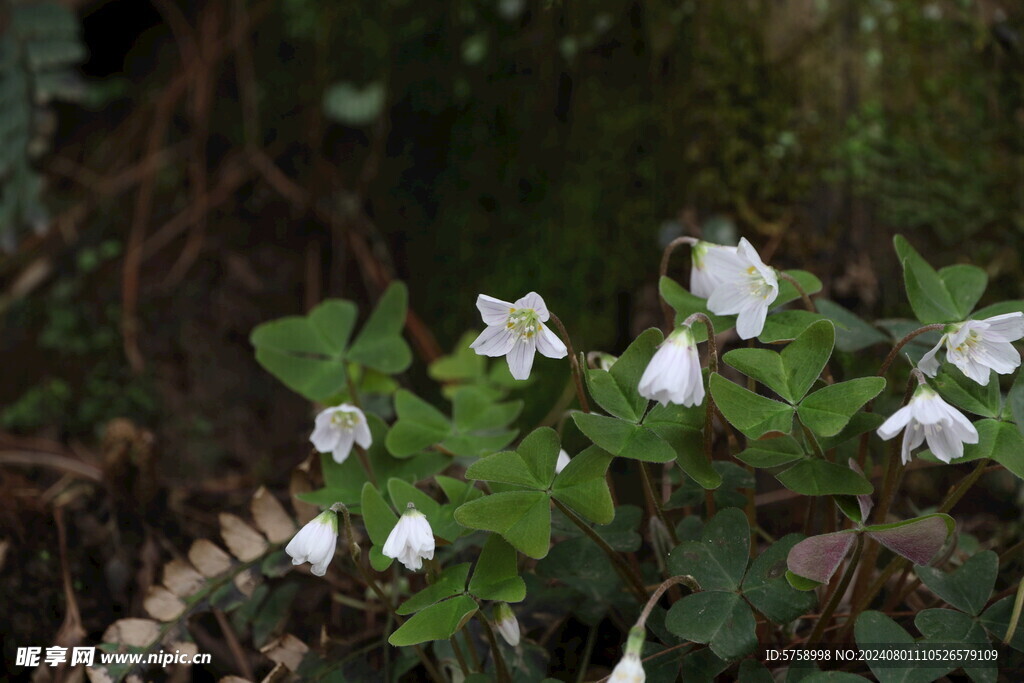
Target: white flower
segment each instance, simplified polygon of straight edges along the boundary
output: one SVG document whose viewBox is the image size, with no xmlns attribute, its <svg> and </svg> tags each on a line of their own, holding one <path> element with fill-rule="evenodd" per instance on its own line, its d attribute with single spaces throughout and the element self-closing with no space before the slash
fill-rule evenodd
<svg viewBox="0 0 1024 683">
<path fill-rule="evenodd" d="M 627 652 L 617 664 L 608 679 L 609 683 L 644 683 L 646 677 L 639 654 Z"/>
<path fill-rule="evenodd" d="M 556 474 L 560 473 L 570 462 L 570 457 L 564 449 L 561 449 L 560 448 L 555 467 Z"/>
<path fill-rule="evenodd" d="M 736 330 L 741 339 L 749 339 L 758 336 L 763 328 L 769 306 L 775 301 L 779 292 L 778 280 L 775 271 L 764 264 L 752 246 L 744 237 L 734 252 L 723 249 L 710 250 L 705 257 L 706 264 L 721 280 L 707 300 L 708 309 L 718 315 L 737 315 Z"/>
<path fill-rule="evenodd" d="M 382 555 L 399 560 L 408 570 L 415 571 L 421 568 L 423 559 L 433 559 L 435 547 L 435 539 L 429 523 L 425 516 L 410 503 L 408 508 L 392 530 L 382 549 Z"/>
<path fill-rule="evenodd" d="M 723 281 L 722 271 L 716 266 L 720 265 L 717 258 L 714 254 L 720 250 L 726 254 L 735 254 L 736 247 L 725 246 L 703 241 L 696 241 L 691 248 L 690 292 L 696 296 L 707 299 L 712 293 Z"/>
<path fill-rule="evenodd" d="M 691 328 L 687 326 L 681 326 L 668 336 L 651 359 L 640 380 L 638 387 L 640 395 L 665 405 L 672 403 L 688 406 L 698 405 L 704 400 L 705 392 L 699 357 L 695 340 Z"/>
<path fill-rule="evenodd" d="M 943 400 L 935 391 L 925 384 L 920 384 L 909 402 L 886 420 L 876 431 L 883 440 L 889 440 L 905 428 L 902 446 L 902 462 L 907 465 L 911 458 L 911 451 L 925 441 L 935 456 L 946 463 L 963 456 L 965 444 L 977 444 L 979 437 L 976 428 L 963 414 Z"/>
<path fill-rule="evenodd" d="M 329 509 L 322 512 L 299 530 L 285 548 L 286 553 L 292 557 L 293 566 L 307 562 L 311 563 L 311 573 L 317 576 L 323 576 L 335 553 L 338 531 L 338 524 L 337 513 Z"/>
<path fill-rule="evenodd" d="M 470 346 L 480 355 L 495 357 L 506 355 L 509 368 L 513 377 L 518 380 L 526 380 L 529 376 L 536 351 L 550 358 L 560 359 L 567 355 L 566 345 L 544 324 L 551 317 L 542 298 L 533 291 L 513 303 L 480 294 L 476 304 L 487 327 Z"/>
<path fill-rule="evenodd" d="M 348 458 L 354 442 L 365 449 L 372 444 L 372 436 L 364 414 L 359 408 L 348 404 L 342 404 L 319 413 L 315 419 L 315 427 L 310 437 L 310 441 L 319 452 L 332 452 L 334 461 L 341 464 Z"/>
<path fill-rule="evenodd" d="M 520 638 L 520 628 L 517 619 L 509 606 L 505 602 L 500 602 L 495 606 L 494 613 L 495 627 L 509 645 L 513 647 L 519 646 Z"/>
<path fill-rule="evenodd" d="M 942 346 L 946 346 L 946 360 L 955 365 L 966 376 L 983 386 L 987 386 L 991 369 L 1000 374 L 1009 374 L 1021 365 L 1020 355 L 1011 342 L 1024 338 L 1024 313 L 1014 312 L 976 321 L 970 320 L 954 325 L 948 326 L 939 343 L 923 356 L 918 366 L 925 374 L 935 377 L 940 364 L 935 357 Z"/>
</svg>

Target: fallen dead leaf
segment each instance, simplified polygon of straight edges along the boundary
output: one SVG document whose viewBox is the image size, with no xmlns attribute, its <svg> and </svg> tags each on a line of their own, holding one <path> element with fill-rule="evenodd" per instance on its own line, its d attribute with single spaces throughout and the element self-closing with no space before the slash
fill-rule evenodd
<svg viewBox="0 0 1024 683">
<path fill-rule="evenodd" d="M 282 664 L 292 671 L 296 670 L 309 649 L 300 639 L 290 634 L 285 634 L 262 647 L 260 651 L 277 664 Z"/>
<path fill-rule="evenodd" d="M 208 578 L 216 577 L 231 568 L 231 558 L 227 553 L 208 539 L 199 539 L 192 544 L 188 554 L 189 560 L 202 575 Z"/>
<path fill-rule="evenodd" d="M 219 518 L 221 529 L 221 534 L 230 552 L 239 559 L 245 562 L 256 559 L 266 551 L 268 545 L 266 539 L 259 533 L 237 516 L 229 513 L 221 512 Z"/>
<path fill-rule="evenodd" d="M 184 598 L 191 596 L 199 590 L 205 582 L 204 577 L 188 562 L 179 558 L 174 558 L 163 567 L 163 584 L 174 594 L 179 597 Z"/>
<path fill-rule="evenodd" d="M 186 604 L 174 594 L 162 586 L 151 586 L 143 602 L 144 609 L 153 617 L 161 621 L 170 621 L 178 617 L 186 609 Z"/>
<path fill-rule="evenodd" d="M 133 618 L 125 618 L 115 622 L 108 627 L 102 637 L 102 642 L 113 643 L 121 643 L 137 647 L 145 647 L 156 641 L 160 634 L 160 623 L 149 619 Z"/>
<path fill-rule="evenodd" d="M 261 486 L 254 495 L 251 504 L 251 509 L 256 526 L 265 533 L 266 537 L 273 543 L 282 543 L 289 540 L 297 530 L 294 521 L 281 504 L 266 488 Z"/>
</svg>

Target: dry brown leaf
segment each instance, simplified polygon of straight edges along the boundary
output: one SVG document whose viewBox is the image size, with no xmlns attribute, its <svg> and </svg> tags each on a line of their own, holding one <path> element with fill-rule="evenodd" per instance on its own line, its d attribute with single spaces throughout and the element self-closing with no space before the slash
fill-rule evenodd
<svg viewBox="0 0 1024 683">
<path fill-rule="evenodd" d="M 204 577 L 188 562 L 179 558 L 174 558 L 163 567 L 163 584 L 178 597 L 185 598 L 195 594 L 205 583 Z"/>
<path fill-rule="evenodd" d="M 189 560 L 204 577 L 211 578 L 219 575 L 231 568 L 231 558 L 227 553 L 208 539 L 199 539 L 192 544 L 188 554 Z"/>
<path fill-rule="evenodd" d="M 6 557 L 11 545 L 10 541 L 6 539 L 0 541 L 0 572 L 3 569 L 5 562 Z"/>
<path fill-rule="evenodd" d="M 239 559 L 245 562 L 253 560 L 261 556 L 266 550 L 268 545 L 265 538 L 236 515 L 221 512 L 219 516 L 221 528 L 221 534 L 230 552 Z"/>
<path fill-rule="evenodd" d="M 232 675 L 221 678 L 218 683 L 253 683 L 250 680 L 242 677 Z"/>
<path fill-rule="evenodd" d="M 282 543 L 289 540 L 296 533 L 296 527 L 294 521 L 281 504 L 266 488 L 261 486 L 255 493 L 251 502 L 251 509 L 256 526 L 265 533 L 266 537 L 273 543 Z"/>
<path fill-rule="evenodd" d="M 250 569 L 239 573 L 234 577 L 234 584 L 239 591 L 247 597 L 251 597 L 256 588 L 259 584 L 260 575 L 256 572 Z"/>
<path fill-rule="evenodd" d="M 278 663 L 262 680 L 261 683 L 279 683 L 283 681 L 287 681 L 294 680 L 295 678 L 287 666 L 282 663 Z"/>
<path fill-rule="evenodd" d="M 277 664 L 282 664 L 292 671 L 296 670 L 309 649 L 300 639 L 290 634 L 285 634 L 262 647 L 260 651 Z"/>
<path fill-rule="evenodd" d="M 186 604 L 174 594 L 162 586 L 151 586 L 143 602 L 143 606 L 150 615 L 161 621 L 170 621 L 178 617 L 186 609 Z"/>
<path fill-rule="evenodd" d="M 156 641 L 160 634 L 160 624 L 150 619 L 132 618 L 125 618 L 115 622 L 108 627 L 102 637 L 102 642 L 113 643 L 121 643 L 137 647 L 145 647 Z"/>
<path fill-rule="evenodd" d="M 175 641 L 168 650 L 169 652 L 172 647 L 176 651 L 188 655 L 189 661 L 191 661 L 198 652 L 198 647 L 196 643 L 188 641 Z"/>
</svg>

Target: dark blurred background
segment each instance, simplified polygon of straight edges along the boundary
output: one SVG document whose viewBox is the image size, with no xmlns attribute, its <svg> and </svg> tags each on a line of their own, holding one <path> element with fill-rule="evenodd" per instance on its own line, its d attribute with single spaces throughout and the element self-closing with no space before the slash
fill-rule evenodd
<svg viewBox="0 0 1024 683">
<path fill-rule="evenodd" d="M 867 317 L 908 315 L 890 236 L 901 231 L 937 266 L 967 260 L 987 269 L 992 284 L 983 303 L 1021 296 L 1020 246 L 1024 231 L 1024 5 L 1010 0 L 645 0 L 483 0 L 338 2 L 334 0 L 63 0 L 0 0 L 0 397 L 2 444 L 12 452 L 29 447 L 100 466 L 122 456 L 124 443 L 143 444 L 162 483 L 179 497 L 204 496 L 224 508 L 223 494 L 281 480 L 306 454 L 309 406 L 256 365 L 247 336 L 259 322 L 307 310 L 326 296 L 355 299 L 365 312 L 393 277 L 409 282 L 413 317 L 408 333 L 421 362 L 448 352 L 465 329 L 480 326 L 472 301 L 479 291 L 509 299 L 537 289 L 571 329 L 579 348 L 621 351 L 632 335 L 658 321 L 657 266 L 663 244 L 684 233 L 728 243 L 745 234 L 775 266 L 811 269 L 825 282 L 824 294 Z M 39 503 L 33 470 L 7 470 L 0 477 L 0 525 L 23 542 L 38 531 L 18 516 Z M 122 441 L 99 440 L 113 418 L 129 418 Z M 41 584 L 56 585 L 59 566 L 40 561 Z M 685 278 L 687 258 L 680 254 L 670 273 Z M 200 527 L 214 512 L 191 510 Z M 427 385 L 422 368 L 409 381 Z"/>
</svg>

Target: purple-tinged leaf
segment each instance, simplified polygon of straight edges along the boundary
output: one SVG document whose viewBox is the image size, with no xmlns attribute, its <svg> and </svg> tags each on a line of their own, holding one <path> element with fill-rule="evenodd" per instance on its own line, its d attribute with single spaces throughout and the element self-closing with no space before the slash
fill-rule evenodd
<svg viewBox="0 0 1024 683">
<path fill-rule="evenodd" d="M 788 569 L 796 575 L 821 583 L 827 583 L 836 571 L 855 540 L 857 531 L 853 529 L 810 537 L 798 543 L 790 550 L 787 560 Z"/>
<path fill-rule="evenodd" d="M 936 513 L 892 524 L 867 526 L 865 532 L 885 547 L 918 565 L 926 565 L 943 546 L 949 536 L 955 529 L 955 521 L 947 515 Z"/>
</svg>

